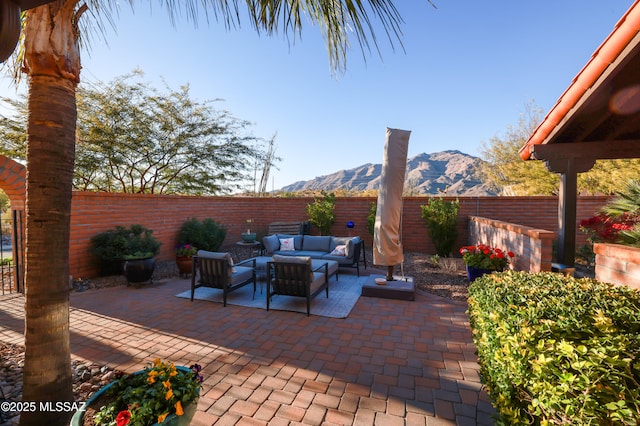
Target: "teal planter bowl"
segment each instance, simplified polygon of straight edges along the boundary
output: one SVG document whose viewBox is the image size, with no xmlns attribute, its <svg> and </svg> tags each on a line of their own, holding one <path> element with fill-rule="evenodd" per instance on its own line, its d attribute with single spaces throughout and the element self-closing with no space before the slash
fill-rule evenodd
<svg viewBox="0 0 640 426">
<path fill-rule="evenodd" d="M 242 233 L 241 236 L 243 242 L 247 243 L 251 243 L 255 242 L 256 238 L 256 233 Z"/>
<path fill-rule="evenodd" d="M 198 402 L 198 398 L 196 398 L 187 405 L 183 407 L 184 414 L 181 417 L 174 414 L 167 416 L 161 426 L 188 426 L 195 414 Z M 70 422 L 70 426 L 84 426 L 84 415 L 86 411 L 86 407 L 90 405 L 104 394 L 114 383 L 112 382 L 100 389 L 90 398 L 84 403 L 80 409 L 73 416 Z M 190 368 L 182 366 L 176 366 L 176 369 L 186 372 L 192 371 Z M 144 373 L 144 370 L 140 370 L 132 374 L 136 375 Z M 161 425 L 155 422 L 153 426 Z"/>
</svg>

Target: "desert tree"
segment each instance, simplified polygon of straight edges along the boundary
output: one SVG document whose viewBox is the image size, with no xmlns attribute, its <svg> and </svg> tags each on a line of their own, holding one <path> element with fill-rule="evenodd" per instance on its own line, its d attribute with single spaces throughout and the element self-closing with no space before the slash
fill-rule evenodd
<svg viewBox="0 0 640 426">
<path fill-rule="evenodd" d="M 529 137 L 541 121 L 542 111 L 531 101 L 525 104 L 524 112 L 520 115 L 517 125 L 508 127 L 503 135 L 493 137 L 487 142 L 482 144 L 482 155 L 484 162 L 480 164 L 479 171 L 484 181 L 500 195 L 552 195 L 557 194 L 559 187 L 559 176 L 547 170 L 543 161 L 523 161 L 519 155 L 520 148 L 524 146 Z M 623 184 L 631 180 L 640 180 L 640 159 L 621 159 L 619 160 L 599 160 L 590 171 L 578 174 L 578 188 L 580 193 L 585 195 L 606 194 L 612 194 Z"/>
<path fill-rule="evenodd" d="M 77 94 L 77 131 L 73 186 L 74 190 L 138 193 L 205 195 L 218 195 L 232 192 L 251 179 L 249 165 L 256 161 L 274 161 L 273 140 L 268 142 L 251 134 L 249 122 L 235 117 L 228 111 L 213 107 L 216 101 L 196 101 L 191 95 L 188 84 L 177 90 L 166 87 L 163 92 L 144 81 L 142 71 L 137 70 L 130 74 L 117 77 L 111 81 L 80 85 Z M 28 113 L 25 99 L 22 95 L 19 99 L 2 98 L 9 112 L 0 115 L 0 154 L 19 160 L 26 160 L 26 124 Z"/>
</svg>

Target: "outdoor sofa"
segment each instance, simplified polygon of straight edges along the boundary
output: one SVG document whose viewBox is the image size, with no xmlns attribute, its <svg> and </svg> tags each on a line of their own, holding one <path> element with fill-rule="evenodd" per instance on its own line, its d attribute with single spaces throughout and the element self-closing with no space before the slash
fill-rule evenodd
<svg viewBox="0 0 640 426">
<path fill-rule="evenodd" d="M 336 261 L 340 267 L 356 267 L 358 276 L 359 276 L 359 261 L 362 255 L 363 245 L 363 241 L 358 237 L 345 237 L 277 234 L 263 237 L 263 243 L 266 256 L 280 255 L 287 256 L 307 256 L 313 259 L 329 260 Z"/>
</svg>

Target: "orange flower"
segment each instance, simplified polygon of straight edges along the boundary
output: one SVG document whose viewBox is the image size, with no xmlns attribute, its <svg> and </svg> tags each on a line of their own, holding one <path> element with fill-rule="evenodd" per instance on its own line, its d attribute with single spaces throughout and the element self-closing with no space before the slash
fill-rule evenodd
<svg viewBox="0 0 640 426">
<path fill-rule="evenodd" d="M 182 416 L 184 413 L 182 406 L 180 401 L 179 401 L 175 403 L 176 415 L 178 416 Z"/>
<path fill-rule="evenodd" d="M 173 393 L 172 389 L 169 389 L 166 395 L 165 399 L 168 400 L 172 398 L 173 397 Z"/>
<path fill-rule="evenodd" d="M 158 423 L 163 423 L 165 419 L 168 415 L 169 414 L 168 412 L 163 414 L 162 414 L 158 416 Z"/>
</svg>

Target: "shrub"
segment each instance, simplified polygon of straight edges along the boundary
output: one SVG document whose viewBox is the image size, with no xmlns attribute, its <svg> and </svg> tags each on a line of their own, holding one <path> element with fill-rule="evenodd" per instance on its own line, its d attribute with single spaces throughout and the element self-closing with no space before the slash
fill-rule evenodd
<svg viewBox="0 0 640 426">
<path fill-rule="evenodd" d="M 447 257 L 452 253 L 457 237 L 457 219 L 459 207 L 459 201 L 445 201 L 442 197 L 430 198 L 427 205 L 421 206 L 423 219 L 427 224 L 429 235 L 435 247 L 436 253 L 442 257 Z"/>
<path fill-rule="evenodd" d="M 122 261 L 126 259 L 141 258 L 158 255 L 161 244 L 153 235 L 153 230 L 143 227 L 142 225 L 136 224 L 129 227 L 117 226 L 114 228 L 100 233 L 91 238 L 91 252 L 99 260 L 100 274 L 104 276 L 113 275 L 122 273 Z"/>
<path fill-rule="evenodd" d="M 196 218 L 191 218 L 184 222 L 179 231 L 178 240 L 178 245 L 192 245 L 200 249 L 208 251 L 217 251 L 225 240 L 227 232 L 226 227 L 210 218 L 206 218 L 201 221 Z"/>
<path fill-rule="evenodd" d="M 375 231 L 375 225 L 377 210 L 377 203 L 373 202 L 370 203 L 369 211 L 367 217 L 367 229 L 369 233 L 369 234 L 373 236 Z"/>
<path fill-rule="evenodd" d="M 335 217 L 334 210 L 336 201 L 336 197 L 334 193 L 328 193 L 324 191 L 321 191 L 322 199 L 316 198 L 313 203 L 308 204 L 306 207 L 306 211 L 308 215 L 310 223 L 318 227 L 321 235 L 330 235 L 331 228 L 335 221 Z"/>
<path fill-rule="evenodd" d="M 538 425 L 561 424 L 586 425 L 637 425 L 640 421 L 640 293 L 627 287 L 617 287 L 590 279 L 577 279 L 553 273 L 532 274 L 511 271 L 483 276 L 470 285 L 468 313 L 484 384 L 500 416 L 497 425 Z"/>
<path fill-rule="evenodd" d="M 97 234 L 91 238 L 92 253 L 102 261 L 111 262 L 121 261 L 128 257 L 134 256 L 153 255 L 158 255 L 161 244 L 153 235 L 153 230 L 146 228 L 139 224 L 135 224 L 127 228 L 123 226 L 117 226 L 113 229 Z"/>
</svg>

